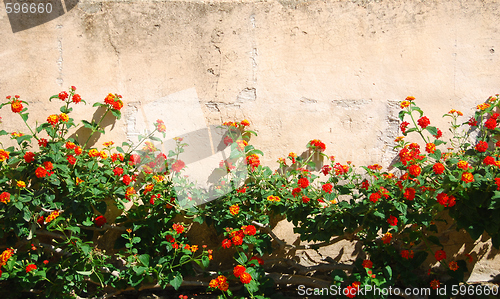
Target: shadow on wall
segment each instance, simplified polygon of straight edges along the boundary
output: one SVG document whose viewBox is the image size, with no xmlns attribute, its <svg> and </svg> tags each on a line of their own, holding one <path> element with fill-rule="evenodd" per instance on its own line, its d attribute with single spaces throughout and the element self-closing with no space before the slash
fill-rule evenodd
<svg viewBox="0 0 500 299">
<path fill-rule="evenodd" d="M 81 127 L 74 133 L 69 137 L 79 142 L 79 144 L 86 145 L 86 149 L 93 147 L 97 142 L 100 138 L 102 134 L 101 132 L 95 132 L 91 137 L 92 131 L 90 128 Z M 112 125 L 110 130 L 114 129 L 114 126 L 116 122 L 116 118 L 112 113 L 108 113 L 102 120 L 98 127 L 102 128 L 104 131 L 108 126 Z M 97 123 L 103 117 L 106 112 L 106 107 L 98 107 L 98 108 L 93 115 L 92 119 L 92 123 Z"/>
</svg>

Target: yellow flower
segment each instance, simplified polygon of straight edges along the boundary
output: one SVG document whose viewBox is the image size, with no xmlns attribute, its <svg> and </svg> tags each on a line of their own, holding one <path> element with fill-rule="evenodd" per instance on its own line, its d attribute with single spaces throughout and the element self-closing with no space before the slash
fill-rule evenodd
<svg viewBox="0 0 500 299">
<path fill-rule="evenodd" d="M 80 185 L 79 184 L 84 182 L 85 181 L 77 177 L 76 180 L 76 185 Z"/>
<path fill-rule="evenodd" d="M 239 206 L 236 204 L 229 207 L 230 214 L 231 213 L 233 215 L 237 215 L 239 212 Z"/>
<path fill-rule="evenodd" d="M 106 152 L 102 151 L 99 153 L 99 154 L 102 160 L 103 159 L 104 160 L 105 158 L 106 160 L 108 156 Z"/>
<path fill-rule="evenodd" d="M 105 147 L 109 147 L 113 145 L 115 143 L 112 141 L 107 142 L 103 143 L 103 144 Z"/>
<path fill-rule="evenodd" d="M 96 149 L 90 149 L 88 155 L 91 157 L 99 157 L 100 155 L 99 151 Z"/>
<path fill-rule="evenodd" d="M 21 188 L 25 188 L 26 187 L 26 183 L 23 181 L 17 181 L 17 187 L 23 189 Z"/>
<path fill-rule="evenodd" d="M 277 196 L 276 196 L 271 195 L 267 197 L 267 200 L 270 201 L 274 201 L 279 202 L 280 200 L 281 199 Z"/>
<path fill-rule="evenodd" d="M 410 104 L 410 102 L 408 101 L 402 101 L 400 104 L 400 108 L 403 109 L 409 106 Z"/>
<path fill-rule="evenodd" d="M 56 210 L 57 211 L 53 211 L 49 216 L 48 215 L 45 222 L 48 223 L 52 221 L 59 216 L 59 212 Z"/>
</svg>

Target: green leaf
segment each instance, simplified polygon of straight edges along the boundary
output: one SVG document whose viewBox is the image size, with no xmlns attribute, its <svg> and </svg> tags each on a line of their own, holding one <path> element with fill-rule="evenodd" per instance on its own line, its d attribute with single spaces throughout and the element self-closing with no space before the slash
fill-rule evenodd
<svg viewBox="0 0 500 299">
<path fill-rule="evenodd" d="M 437 135 L 437 128 L 432 126 L 427 126 L 425 129 L 432 135 L 435 136 L 433 135 Z"/>
<path fill-rule="evenodd" d="M 77 273 L 81 275 L 88 276 L 92 274 L 92 271 L 76 271 Z"/>
<path fill-rule="evenodd" d="M 20 114 L 20 115 L 25 122 L 28 120 L 29 114 L 30 113 L 23 113 L 25 114 Z"/>
<path fill-rule="evenodd" d="M 207 268 L 209 265 L 210 261 L 208 257 L 209 256 L 203 256 L 201 259 L 203 267 L 203 268 Z"/>
<path fill-rule="evenodd" d="M 143 254 L 139 256 L 138 259 L 144 266 L 149 267 L 149 263 L 150 257 L 148 254 Z"/>
<path fill-rule="evenodd" d="M 183 279 L 182 274 L 180 272 L 176 272 L 174 275 L 173 279 L 168 282 L 175 288 L 173 289 L 178 290 L 182 283 Z"/>
<path fill-rule="evenodd" d="M 428 236 L 427 239 L 433 243 L 437 245 L 442 247 L 442 245 L 439 240 L 438 237 L 434 236 Z"/>
<path fill-rule="evenodd" d="M 203 218 L 202 216 L 198 216 L 194 218 L 193 221 L 193 222 L 197 222 L 198 223 L 203 224 L 204 220 L 203 222 Z"/>
<path fill-rule="evenodd" d="M 116 147 L 116 150 L 121 153 L 124 153 L 124 151 L 122 147 Z"/>
<path fill-rule="evenodd" d="M 235 252 L 235 258 L 237 262 L 243 265 L 247 262 L 248 258 L 247 258 L 246 254 L 245 254 L 241 252 L 237 252 L 236 254 Z"/>
<path fill-rule="evenodd" d="M 119 110 L 111 109 L 112 114 L 118 119 L 116 120 L 120 120 L 121 116 L 121 112 Z"/>
<path fill-rule="evenodd" d="M 135 244 L 140 243 L 141 239 L 140 237 L 133 237 L 131 241 Z"/>
</svg>

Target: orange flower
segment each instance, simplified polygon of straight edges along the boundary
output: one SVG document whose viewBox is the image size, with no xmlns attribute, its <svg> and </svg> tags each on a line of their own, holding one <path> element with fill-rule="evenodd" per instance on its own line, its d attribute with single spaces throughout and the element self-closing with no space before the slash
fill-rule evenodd
<svg viewBox="0 0 500 299">
<path fill-rule="evenodd" d="M 453 114 L 455 113 L 460 116 L 463 116 L 463 113 L 457 110 L 453 109 L 452 109 L 447 113 L 449 114 Z"/>
<path fill-rule="evenodd" d="M 130 200 L 130 196 L 133 196 L 131 195 L 136 194 L 136 192 L 134 188 L 135 187 L 130 186 L 132 187 L 129 187 L 126 189 L 125 198 L 129 200 Z"/>
<path fill-rule="evenodd" d="M 408 96 L 408 98 L 407 96 L 405 100 L 407 101 L 411 101 L 415 100 L 415 97 L 412 96 Z"/>
<path fill-rule="evenodd" d="M 0 195 L 0 202 L 4 202 L 2 203 L 6 204 L 10 202 L 10 193 L 6 192 L 2 192 Z"/>
<path fill-rule="evenodd" d="M 89 156 L 92 157 L 99 157 L 100 155 L 99 151 L 96 149 L 90 149 L 88 153 Z"/>
<path fill-rule="evenodd" d="M 387 232 L 387 234 L 386 232 L 382 238 L 383 243 L 386 244 L 390 243 L 392 239 L 392 234 L 389 232 Z"/>
<path fill-rule="evenodd" d="M 0 162 L 2 162 L 8 159 L 9 157 L 9 152 L 6 151 L 2 149 L 0 149 Z"/>
<path fill-rule="evenodd" d="M 17 187 L 23 189 L 21 188 L 25 188 L 26 187 L 26 183 L 23 181 L 17 181 Z"/>
<path fill-rule="evenodd" d="M 57 211 L 53 211 L 49 216 L 48 215 L 45 221 L 45 223 L 48 223 L 52 221 L 60 215 L 59 212 L 60 211 L 55 210 Z"/>
<path fill-rule="evenodd" d="M 472 174 L 468 172 L 464 172 L 462 175 L 461 180 L 466 183 L 469 183 L 474 182 L 474 178 Z"/>
<path fill-rule="evenodd" d="M 77 146 L 74 150 L 74 151 L 76 155 L 80 155 L 82 152 L 83 151 L 81 147 L 79 146 Z"/>
<path fill-rule="evenodd" d="M 76 185 L 80 185 L 79 184 L 84 182 L 85 181 L 77 177 L 76 180 Z"/>
<path fill-rule="evenodd" d="M 434 280 L 430 282 L 430 284 L 431 288 L 435 290 L 439 288 L 440 287 L 440 283 L 439 280 L 435 279 Z"/>
<path fill-rule="evenodd" d="M 461 169 L 466 170 L 469 168 L 469 165 L 467 161 L 460 160 L 457 164 L 457 167 Z"/>
<path fill-rule="evenodd" d="M 14 251 L 14 250 L 10 248 L 6 248 L 8 249 L 4 250 L 0 256 L 0 267 L 2 267 L 6 265 L 6 263 L 10 258 L 13 255 Z"/>
<path fill-rule="evenodd" d="M 490 104 L 486 103 L 482 104 L 477 105 L 477 110 L 484 110 L 490 107 Z"/>
<path fill-rule="evenodd" d="M 240 277 L 246 270 L 246 268 L 245 267 L 241 265 L 238 265 L 234 267 L 233 272 L 236 278 Z"/>
<path fill-rule="evenodd" d="M 74 149 L 75 147 L 75 143 L 68 141 L 67 141 L 65 145 L 66 149 Z"/>
<path fill-rule="evenodd" d="M 453 271 L 456 271 L 459 267 L 456 261 L 451 261 L 449 264 L 449 269 Z"/>
<path fill-rule="evenodd" d="M 246 120 L 241 121 L 241 125 L 247 127 L 245 126 L 250 126 L 250 125 L 249 121 L 245 119 Z"/>
<path fill-rule="evenodd" d="M 251 282 L 252 280 L 252 278 L 250 274 L 246 272 L 243 272 L 239 277 L 241 282 L 244 284 L 247 284 Z"/>
<path fill-rule="evenodd" d="M 198 249 L 198 245 L 192 245 L 190 249 L 191 251 L 191 252 L 195 253 Z"/>
<path fill-rule="evenodd" d="M 211 288 L 215 288 L 214 289 L 218 287 L 219 285 L 219 283 L 217 279 L 212 279 L 209 284 L 210 289 Z"/>
<path fill-rule="evenodd" d="M 104 146 L 106 147 L 110 147 L 115 143 L 112 141 L 107 142 L 103 143 Z"/>
<path fill-rule="evenodd" d="M 427 143 L 426 146 L 426 150 L 427 152 L 432 154 L 436 151 L 436 147 L 434 143 Z"/>
<path fill-rule="evenodd" d="M 21 112 L 23 110 L 23 106 L 21 102 L 22 101 L 20 101 L 16 99 L 11 102 L 11 108 L 12 112 L 17 113 Z"/>
<path fill-rule="evenodd" d="M 53 126 L 54 126 L 58 123 L 59 119 L 59 118 L 56 114 L 52 114 L 54 115 L 50 115 L 47 119 L 47 122 Z"/>
<path fill-rule="evenodd" d="M 68 122 L 69 120 L 69 116 L 67 114 L 63 113 L 62 112 L 59 116 L 59 118 L 61 121 L 62 122 Z"/>
<path fill-rule="evenodd" d="M 239 206 L 236 204 L 229 207 L 230 214 L 231 213 L 233 215 L 237 215 L 239 212 Z"/>
</svg>

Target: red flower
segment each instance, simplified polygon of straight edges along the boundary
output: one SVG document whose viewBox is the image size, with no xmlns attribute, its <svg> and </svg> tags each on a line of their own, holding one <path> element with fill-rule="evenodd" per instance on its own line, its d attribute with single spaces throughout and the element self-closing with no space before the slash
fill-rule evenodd
<svg viewBox="0 0 500 299">
<path fill-rule="evenodd" d="M 468 122 L 468 125 L 472 127 L 473 126 L 477 126 L 477 122 L 475 118 L 473 117 L 471 117 Z"/>
<path fill-rule="evenodd" d="M 229 239 L 224 239 L 222 242 L 222 247 L 225 248 L 230 248 L 232 244 L 231 240 Z"/>
<path fill-rule="evenodd" d="M 174 243 L 175 242 L 175 238 L 173 236 L 169 235 L 167 235 L 166 238 L 167 241 L 171 243 Z"/>
<path fill-rule="evenodd" d="M 252 171 L 253 170 L 260 165 L 260 161 L 259 157 L 255 154 L 253 154 L 246 157 L 246 164 L 251 166 Z"/>
<path fill-rule="evenodd" d="M 404 197 L 408 200 L 410 201 L 414 200 L 415 196 L 415 189 L 410 187 L 408 188 L 406 188 L 404 193 Z"/>
<path fill-rule="evenodd" d="M 310 147 L 314 150 L 318 150 L 319 152 L 323 152 L 326 148 L 325 144 L 319 140 L 315 139 L 309 142 L 309 147 Z"/>
<path fill-rule="evenodd" d="M 46 176 L 47 174 L 47 173 L 46 169 L 42 167 L 38 167 L 35 172 L 35 174 L 38 178 L 42 178 Z"/>
<path fill-rule="evenodd" d="M 296 187 L 298 188 L 294 188 L 292 191 L 293 198 L 294 197 L 296 197 L 302 190 L 303 189 Z"/>
<path fill-rule="evenodd" d="M 496 161 L 494 160 L 496 159 L 490 156 L 488 156 L 484 158 L 483 163 L 486 165 L 494 165 Z"/>
<path fill-rule="evenodd" d="M 30 163 L 34 161 L 35 157 L 35 154 L 31 152 L 27 152 L 24 156 L 24 158 L 26 163 Z"/>
<path fill-rule="evenodd" d="M 38 269 L 37 268 L 37 266 L 33 264 L 30 264 L 26 266 L 26 273 L 30 272 L 30 271 Z"/>
<path fill-rule="evenodd" d="M 81 96 L 78 94 L 74 94 L 72 98 L 72 102 L 76 104 L 79 104 L 77 103 L 81 102 Z"/>
<path fill-rule="evenodd" d="M 445 168 L 443 164 L 441 163 L 435 163 L 433 166 L 433 170 L 435 174 L 442 174 L 444 172 Z"/>
<path fill-rule="evenodd" d="M 388 222 L 390 226 L 396 226 L 398 221 L 398 218 L 392 215 L 387 219 L 387 223 Z"/>
<path fill-rule="evenodd" d="M 369 186 L 369 183 L 366 179 L 362 182 L 361 187 L 363 189 L 368 190 Z"/>
<path fill-rule="evenodd" d="M 418 177 L 420 175 L 421 171 L 421 169 L 419 165 L 413 164 L 414 165 L 410 165 L 410 168 L 409 166 L 408 170 L 410 174 L 411 175 L 415 177 Z"/>
<path fill-rule="evenodd" d="M 370 260 L 364 260 L 362 264 L 362 266 L 365 268 L 369 268 L 370 270 L 373 266 L 373 262 Z"/>
<path fill-rule="evenodd" d="M 233 272 L 234 276 L 238 278 L 239 277 L 246 271 L 246 268 L 245 267 L 241 265 L 238 265 L 234 267 Z"/>
<path fill-rule="evenodd" d="M 405 121 L 400 124 L 400 129 L 404 135 L 406 132 L 406 128 L 407 130 L 408 125 L 410 125 L 410 123 Z"/>
<path fill-rule="evenodd" d="M 311 199 L 306 196 L 302 196 L 302 200 L 304 204 L 305 202 L 305 204 L 309 202 L 310 200 Z M 498 187 L 499 185 L 498 189 L 499 188 L 498 190 L 500 190 L 500 179 L 499 177 L 499 182 Z"/>
<path fill-rule="evenodd" d="M 331 193 L 333 188 L 332 184 L 328 183 L 324 184 L 322 187 L 323 191 L 327 193 Z"/>
<path fill-rule="evenodd" d="M 235 232 L 231 240 L 234 245 L 238 246 L 243 244 L 244 233 L 242 231 L 239 231 Z"/>
<path fill-rule="evenodd" d="M 495 118 L 490 118 L 485 122 L 484 126 L 489 129 L 494 130 L 497 125 L 497 122 Z"/>
<path fill-rule="evenodd" d="M 402 250 L 401 252 L 401 256 L 406 259 L 412 259 L 414 256 L 414 254 L 413 250 Z"/>
<path fill-rule="evenodd" d="M 185 167 L 185 163 L 181 160 L 178 160 L 172 164 L 172 171 L 175 172 L 179 172 Z"/>
<path fill-rule="evenodd" d="M 301 178 L 298 180 L 298 184 L 300 188 L 304 189 L 308 187 L 309 186 L 309 182 L 307 178 Z"/>
<path fill-rule="evenodd" d="M 442 261 L 440 260 L 446 259 L 446 252 L 443 250 L 439 250 L 435 252 L 435 257 L 437 261 Z"/>
<path fill-rule="evenodd" d="M 176 223 L 174 224 L 173 224 L 172 228 L 178 233 L 176 234 L 180 234 L 184 232 L 184 226 L 180 224 Z"/>
<path fill-rule="evenodd" d="M 429 119 L 425 116 L 424 116 L 420 118 L 417 122 L 419 126 L 423 129 L 425 129 L 430 123 Z"/>
<path fill-rule="evenodd" d="M 442 137 L 442 131 L 439 129 L 437 129 L 437 134 L 436 135 L 432 135 L 437 139 L 440 139 L 438 138 Z"/>
<path fill-rule="evenodd" d="M 228 136 L 225 136 L 223 141 L 226 146 L 227 146 L 233 143 L 234 142 L 232 138 Z"/>
<path fill-rule="evenodd" d="M 11 197 L 10 193 L 6 192 L 2 192 L 0 195 L 0 202 L 4 202 L 2 203 L 7 204 L 9 201 L 10 203 L 10 195 Z"/>
<path fill-rule="evenodd" d="M 44 216 L 40 216 L 37 220 L 37 223 L 41 225 L 45 224 L 44 223 Z"/>
<path fill-rule="evenodd" d="M 122 169 L 124 168 L 116 167 L 113 171 L 114 175 L 116 176 L 120 176 L 122 175 L 124 170 Z"/>
<path fill-rule="evenodd" d="M 389 232 L 388 232 L 384 234 L 382 238 L 383 243 L 386 244 L 390 243 L 392 239 L 392 234 Z"/>
<path fill-rule="evenodd" d="M 484 152 L 488 149 L 488 145 L 487 143 L 483 141 L 479 141 L 475 148 L 478 152 Z"/>
<path fill-rule="evenodd" d="M 129 164 L 132 166 L 139 164 L 141 160 L 141 157 L 139 155 L 135 154 L 131 154 L 129 160 Z"/>
<path fill-rule="evenodd" d="M 48 260 L 44 260 L 43 263 L 45 265 L 46 265 L 50 262 Z"/>
<path fill-rule="evenodd" d="M 96 217 L 94 221 L 94 222 L 97 227 L 102 227 L 106 222 L 107 224 L 107 219 L 103 216 L 101 216 L 103 215 Z"/>
<path fill-rule="evenodd" d="M 333 169 L 328 165 L 324 165 L 321 170 L 321 171 L 325 176 L 329 174 L 329 172 Z"/>
<path fill-rule="evenodd" d="M 348 286 L 343 290 L 343 294 L 347 296 L 349 298 L 353 298 L 355 297 L 358 290 L 358 288 L 352 286 Z"/>
<path fill-rule="evenodd" d="M 369 198 L 370 201 L 374 203 L 376 203 L 381 197 L 382 196 L 378 193 L 372 193 Z"/>
<path fill-rule="evenodd" d="M 12 112 L 17 113 L 21 112 L 23 110 L 23 106 L 21 102 L 22 101 L 17 100 L 13 100 L 11 103 L 11 108 Z"/>
<path fill-rule="evenodd" d="M 252 280 L 252 278 L 250 274 L 246 272 L 244 272 L 239 276 L 240 280 L 243 284 L 247 284 L 251 282 Z"/>
<path fill-rule="evenodd" d="M 42 147 L 47 147 L 48 142 L 47 139 L 43 138 L 40 138 L 38 141 L 38 145 Z"/>
<path fill-rule="evenodd" d="M 76 162 L 76 158 L 72 155 L 68 155 L 67 158 L 68 163 L 72 165 L 74 165 Z"/>
<path fill-rule="evenodd" d="M 256 230 L 255 226 L 251 225 L 247 225 L 249 226 L 245 226 L 241 229 L 243 229 L 243 233 L 246 235 L 250 235 L 252 236 L 256 234 Z"/>
<path fill-rule="evenodd" d="M 124 175 L 122 179 L 124 184 L 128 186 L 131 182 L 131 179 L 129 175 Z"/>
<path fill-rule="evenodd" d="M 53 165 L 52 162 L 48 161 L 44 161 L 46 162 L 43 162 L 43 164 L 46 170 L 49 171 L 53 169 Z"/>
<path fill-rule="evenodd" d="M 68 97 L 68 93 L 65 91 L 63 91 L 58 94 L 59 99 L 63 101 L 67 99 Z"/>
</svg>

